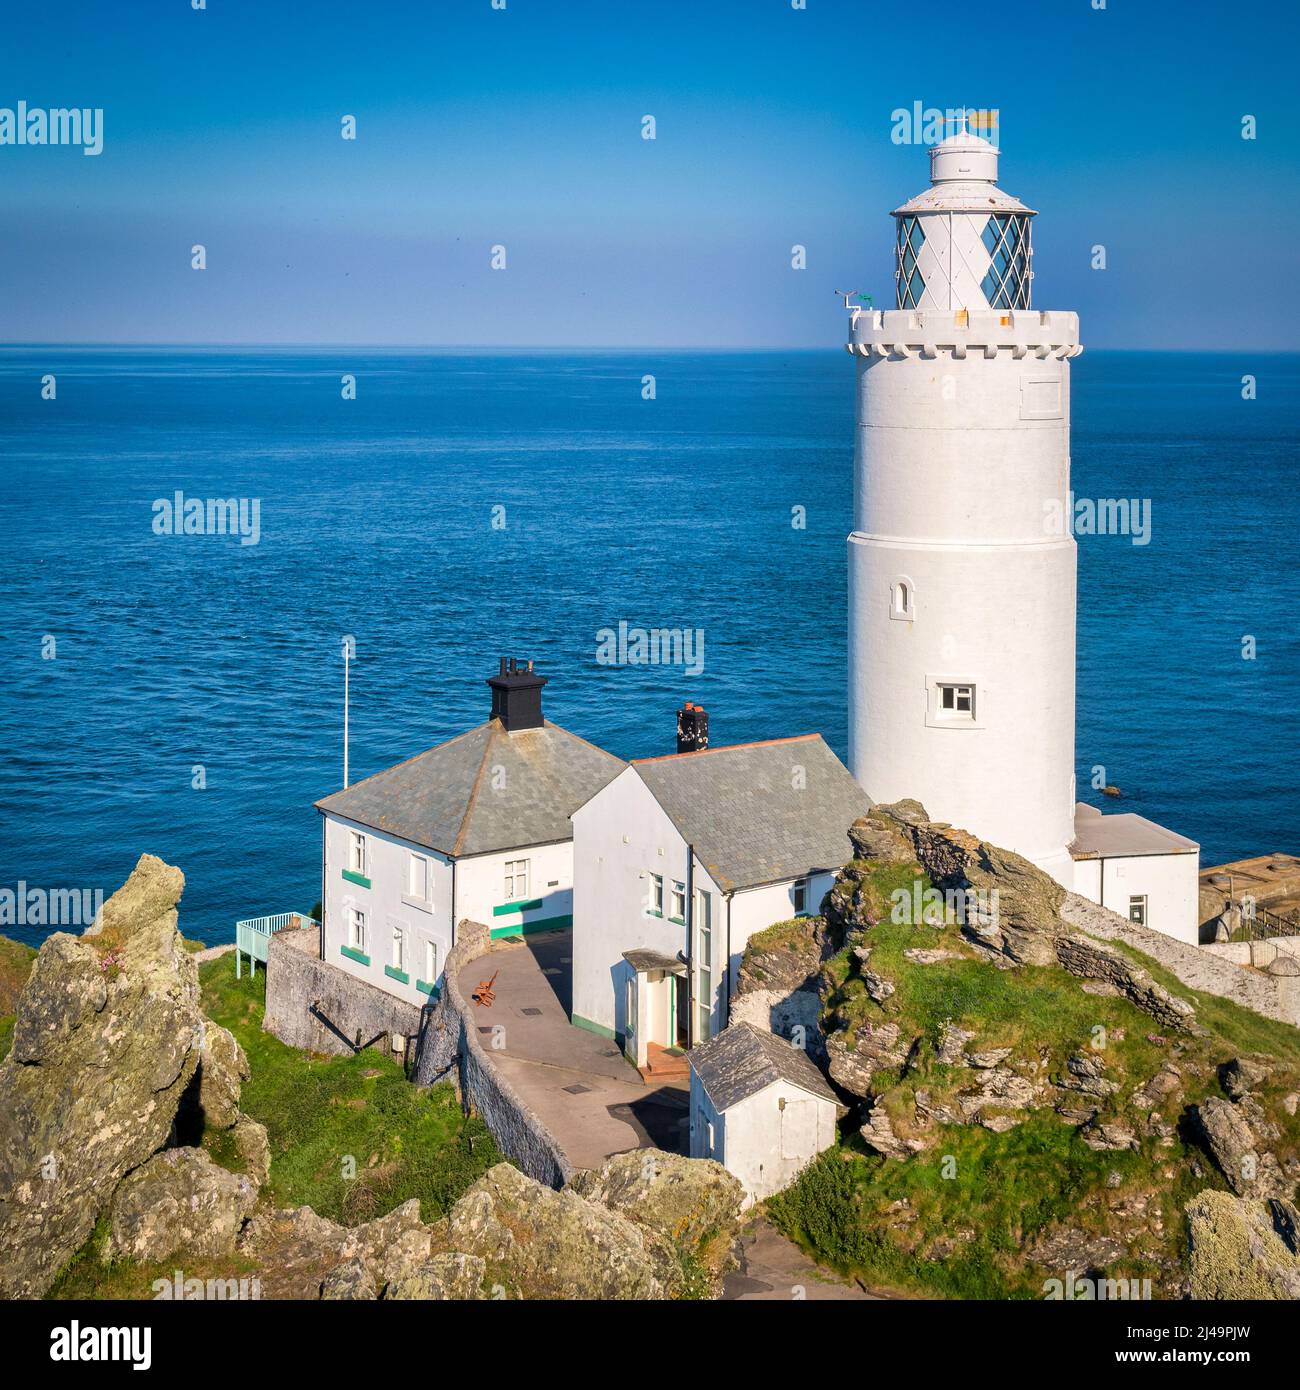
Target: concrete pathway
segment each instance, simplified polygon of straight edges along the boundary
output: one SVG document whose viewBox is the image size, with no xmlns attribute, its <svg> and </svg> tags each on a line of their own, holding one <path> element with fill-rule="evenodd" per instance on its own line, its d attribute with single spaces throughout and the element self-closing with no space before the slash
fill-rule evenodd
<svg viewBox="0 0 1300 1390">
<path fill-rule="evenodd" d="M 567 930 L 530 935 L 519 941 L 500 941 L 461 972 L 458 983 L 467 1001 L 478 983 L 496 974 L 494 1005 L 474 1010 L 482 1041 L 492 1060 L 552 1132 L 576 1168 L 596 1168 L 613 1154 L 648 1146 L 681 1153 L 687 1152 L 689 1085 L 684 1080 L 648 1085 L 620 1052 L 615 1042 L 569 1024 L 573 934 Z"/>
<path fill-rule="evenodd" d="M 723 1301 L 869 1301 L 879 1298 L 853 1283 L 836 1281 L 836 1276 L 814 1265 L 795 1244 L 782 1235 L 763 1217 L 759 1217 L 740 1234 L 736 1249 L 741 1267 L 727 1277 L 721 1297 Z"/>
</svg>

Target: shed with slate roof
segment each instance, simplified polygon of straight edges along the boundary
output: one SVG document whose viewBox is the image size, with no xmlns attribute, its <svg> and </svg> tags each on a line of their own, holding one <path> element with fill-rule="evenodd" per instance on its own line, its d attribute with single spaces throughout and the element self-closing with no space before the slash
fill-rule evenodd
<svg viewBox="0 0 1300 1390">
<path fill-rule="evenodd" d="M 741 1021 L 689 1053 L 691 1076 L 690 1153 L 694 1158 L 711 1158 L 723 1164 L 745 1187 L 748 1203 L 761 1200 L 790 1184 L 811 1159 L 835 1142 L 837 1102 L 834 1092 L 801 1046 Z"/>
</svg>

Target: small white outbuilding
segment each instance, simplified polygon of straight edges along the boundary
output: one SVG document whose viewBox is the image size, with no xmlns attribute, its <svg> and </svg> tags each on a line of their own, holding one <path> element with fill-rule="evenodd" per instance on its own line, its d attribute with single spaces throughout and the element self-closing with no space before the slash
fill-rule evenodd
<svg viewBox="0 0 1300 1390">
<path fill-rule="evenodd" d="M 745 1186 L 747 1206 L 787 1187 L 810 1160 L 835 1142 L 837 1099 L 823 1076 L 800 1046 L 746 1022 L 738 1022 L 688 1053 L 691 1071 L 690 1152 L 692 1158 L 712 1158 L 728 1169 Z"/>
</svg>

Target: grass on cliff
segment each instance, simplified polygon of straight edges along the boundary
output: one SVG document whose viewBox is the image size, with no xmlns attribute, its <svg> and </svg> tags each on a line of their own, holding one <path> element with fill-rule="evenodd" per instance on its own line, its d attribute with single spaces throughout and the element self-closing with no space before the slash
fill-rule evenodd
<svg viewBox="0 0 1300 1390">
<path fill-rule="evenodd" d="M 26 982 L 37 952 L 32 948 L 9 938 L 0 936 L 0 1061 L 7 1056 L 12 1043 L 17 998 Z"/>
<path fill-rule="evenodd" d="M 898 1024 L 903 1045 L 916 1041 L 905 1064 L 875 1071 L 873 1085 L 897 1135 L 927 1138 L 932 1146 L 904 1162 L 875 1155 L 857 1134 L 860 1115 L 845 1123 L 841 1142 L 814 1161 L 793 1186 L 768 1201 L 775 1224 L 822 1264 L 872 1285 L 944 1297 L 987 1298 L 1043 1297 L 1043 1279 L 1066 1273 L 1032 1264 L 1025 1248 L 1053 1226 L 1130 1238 L 1129 1255 L 1110 1265 L 1110 1277 L 1151 1278 L 1155 1297 L 1169 1296 L 1186 1254 L 1185 1203 L 1199 1191 L 1226 1184 L 1179 1122 L 1187 1106 L 1221 1091 L 1215 1067 L 1246 1051 L 1266 1052 L 1291 1065 L 1300 1063 L 1300 1031 L 1259 1017 L 1228 1001 L 1195 992 L 1139 953 L 1128 950 L 1170 992 L 1193 1003 L 1206 1034 L 1194 1039 L 1173 1034 L 1123 997 L 1086 992 L 1082 982 L 1056 967 L 998 968 L 962 938 L 956 925 L 918 926 L 890 921 L 890 893 L 928 882 L 917 866 L 864 864 L 859 901 L 875 921 L 861 941 L 871 948 L 867 968 L 894 984 L 894 994 L 877 1004 L 849 946 L 832 956 L 824 968 L 828 1028 Z M 931 1104 L 949 1104 L 978 1083 L 978 1072 L 938 1061 L 938 1039 L 945 1022 L 975 1033 L 968 1049 L 1012 1048 L 1008 1064 L 1019 1074 L 1043 1083 L 1062 1074 L 1068 1056 L 1099 1048 L 1119 1092 L 1100 1103 L 1049 1088 L 1047 1103 L 1001 1135 L 974 1124 L 919 1127 L 915 1095 L 925 1089 Z M 1177 1132 L 1167 1144 L 1144 1136 L 1138 1149 L 1094 1151 L 1051 1106 L 1052 1100 L 1101 1105 L 1102 1118 L 1134 1126 L 1143 1117 L 1131 1096 L 1168 1061 L 1184 1074 L 1184 1093 L 1162 1110 Z M 1300 1153 L 1300 1120 L 1285 1115 L 1279 1097 L 1297 1084 L 1294 1073 L 1259 1093 L 1284 1133 L 1272 1147 L 1280 1158 Z M 903 952 L 917 947 L 949 951 L 950 957 L 927 965 L 910 961 Z"/>
<path fill-rule="evenodd" d="M 278 1206 L 311 1205 L 319 1214 L 352 1225 L 384 1214 L 413 1197 L 420 1198 L 423 1219 L 430 1222 L 444 1215 L 468 1186 L 503 1157 L 481 1119 L 464 1116 L 450 1083 L 420 1089 L 407 1082 L 400 1064 L 376 1050 L 345 1057 L 316 1057 L 288 1046 L 261 1029 L 265 995 L 265 972 L 236 981 L 232 957 L 225 956 L 200 965 L 204 1012 L 235 1035 L 248 1057 L 251 1075 L 242 1087 L 241 1109 L 267 1127 L 272 1153 L 271 1177 L 263 1192 Z M 237 1166 L 217 1135 L 207 1142 L 215 1161 Z"/>
</svg>

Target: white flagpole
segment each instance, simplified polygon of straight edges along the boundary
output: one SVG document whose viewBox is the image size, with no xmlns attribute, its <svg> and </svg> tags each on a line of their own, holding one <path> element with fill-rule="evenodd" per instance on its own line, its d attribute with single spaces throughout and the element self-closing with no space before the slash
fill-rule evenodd
<svg viewBox="0 0 1300 1390">
<path fill-rule="evenodd" d="M 342 648 L 345 670 L 344 697 L 343 782 L 344 789 L 349 786 L 349 758 L 348 754 L 349 732 L 349 663 L 353 648 L 354 639 L 349 635 L 343 639 Z"/>
</svg>

